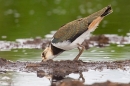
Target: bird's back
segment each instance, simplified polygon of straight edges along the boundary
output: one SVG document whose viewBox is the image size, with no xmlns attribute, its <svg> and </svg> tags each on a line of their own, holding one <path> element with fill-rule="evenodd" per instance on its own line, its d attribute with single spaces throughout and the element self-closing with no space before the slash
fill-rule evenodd
<svg viewBox="0 0 130 86">
<path fill-rule="evenodd" d="M 87 29 L 88 25 L 87 20 L 83 18 L 79 19 L 78 19 L 68 23 L 60 28 L 54 35 L 53 37 L 55 38 L 51 41 L 54 43 L 56 43 L 65 41 L 69 40 L 68 41 L 72 42 L 79 36 L 86 31 L 87 31 L 88 27 Z"/>
</svg>

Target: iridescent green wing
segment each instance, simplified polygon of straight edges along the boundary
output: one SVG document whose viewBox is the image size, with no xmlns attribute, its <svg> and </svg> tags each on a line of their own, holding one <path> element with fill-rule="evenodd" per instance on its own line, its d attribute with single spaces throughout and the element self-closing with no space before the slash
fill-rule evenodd
<svg viewBox="0 0 130 86">
<path fill-rule="evenodd" d="M 88 24 L 86 19 L 81 19 L 83 18 L 76 20 L 75 20 L 69 23 L 68 23 L 60 28 L 54 35 L 53 37 L 54 39 L 53 38 L 52 43 L 56 43 L 65 41 L 69 40 L 68 41 L 72 42 L 83 33 L 87 30 Z"/>
</svg>

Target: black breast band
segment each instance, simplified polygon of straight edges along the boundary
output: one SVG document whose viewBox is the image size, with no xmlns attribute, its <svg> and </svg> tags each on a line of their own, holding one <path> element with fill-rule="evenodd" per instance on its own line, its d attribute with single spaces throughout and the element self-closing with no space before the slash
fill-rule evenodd
<svg viewBox="0 0 130 86">
<path fill-rule="evenodd" d="M 54 56 L 55 55 L 56 55 L 63 52 L 64 51 L 66 50 L 61 49 L 56 47 L 51 44 L 51 48 Z"/>
</svg>

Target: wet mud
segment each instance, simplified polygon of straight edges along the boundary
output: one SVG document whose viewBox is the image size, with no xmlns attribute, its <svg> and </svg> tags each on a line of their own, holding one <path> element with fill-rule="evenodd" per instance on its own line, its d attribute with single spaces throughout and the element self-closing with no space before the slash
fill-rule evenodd
<svg viewBox="0 0 130 86">
<path fill-rule="evenodd" d="M 83 72 L 91 70 L 97 70 L 101 71 L 105 69 L 112 69 L 110 70 L 116 69 L 120 69 L 125 71 L 126 69 L 126 72 L 129 68 L 130 70 L 130 60 L 117 61 L 113 61 L 109 62 L 105 61 L 89 62 L 84 62 L 80 60 L 76 61 L 67 60 L 61 61 L 57 61 L 49 60 L 45 62 L 20 62 L 18 61 L 14 62 L 7 60 L 3 58 L 0 58 L 0 70 L 1 72 L 12 71 L 17 71 L 28 72 L 32 72 L 37 73 L 37 76 L 41 78 L 44 77 L 50 77 L 52 79 L 52 83 L 54 84 L 53 80 L 57 82 L 55 83 L 61 83 L 61 81 L 64 82 L 65 76 L 70 75 L 68 74 L 75 73 L 80 74 L 80 77 L 78 78 L 81 78 L 83 84 L 84 80 L 85 82 L 83 75 L 82 77 L 82 72 Z M 75 82 L 73 80 L 69 80 L 69 82 L 66 82 L 65 80 L 65 84 L 70 83 L 78 83 L 76 82 L 81 83 L 77 81 Z M 128 85 L 121 85 L 115 84 L 117 85 L 112 85 L 109 83 L 111 85 L 104 85 L 107 86 L 130 86 Z M 61 85 L 58 86 L 75 86 L 73 85 L 66 85 L 61 84 Z M 94 85 L 86 85 L 89 86 L 98 86 L 93 84 Z M 108 84 L 108 82 L 104 83 L 102 84 Z M 105 86 L 103 85 L 97 85 L 100 86 Z"/>
</svg>

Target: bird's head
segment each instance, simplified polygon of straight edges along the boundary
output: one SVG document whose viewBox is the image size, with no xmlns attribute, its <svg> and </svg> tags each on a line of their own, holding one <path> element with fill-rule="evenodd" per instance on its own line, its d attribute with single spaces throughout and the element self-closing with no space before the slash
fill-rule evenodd
<svg viewBox="0 0 130 86">
<path fill-rule="evenodd" d="M 42 55 L 42 60 L 45 61 L 51 59 L 55 58 L 54 57 L 51 47 L 52 46 L 48 46 L 48 48 L 47 46 L 43 52 L 42 51 L 41 57 Z"/>
</svg>

